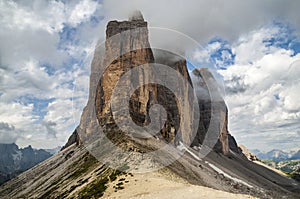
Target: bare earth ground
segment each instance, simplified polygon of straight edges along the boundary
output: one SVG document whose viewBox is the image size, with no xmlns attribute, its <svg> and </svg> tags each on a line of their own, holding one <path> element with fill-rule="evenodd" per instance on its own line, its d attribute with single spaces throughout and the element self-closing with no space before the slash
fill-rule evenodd
<svg viewBox="0 0 300 199">
<path fill-rule="evenodd" d="M 88 198 L 99 197 L 100 193 L 104 192 L 103 198 L 169 198 L 173 199 L 180 198 L 188 199 L 199 198 L 255 198 L 248 195 L 243 195 L 240 193 L 249 194 L 261 198 L 284 198 L 288 199 L 293 198 L 299 198 L 300 188 L 299 183 L 289 178 L 283 176 L 265 167 L 249 161 L 237 155 L 233 154 L 229 156 L 225 156 L 212 152 L 203 159 L 194 158 L 192 149 L 186 154 L 170 165 L 154 172 L 142 173 L 138 173 L 137 168 L 130 164 L 135 161 L 128 161 L 129 170 L 124 173 L 115 174 L 114 170 L 97 161 L 85 148 L 73 145 L 68 148 L 36 166 L 21 174 L 14 179 L 0 186 L 0 198 L 50 198 Z M 148 161 L 147 156 L 143 158 L 142 170 L 146 170 L 156 165 L 154 161 Z M 128 156 L 120 157 L 115 153 L 109 157 L 115 157 L 122 161 Z M 169 154 L 162 154 L 165 161 L 173 151 L 169 151 Z M 107 182 L 99 181 L 101 179 L 109 179 Z M 139 160 L 136 156 L 132 158 Z M 118 178 L 112 178 L 113 175 Z"/>
<path fill-rule="evenodd" d="M 120 176 L 117 180 L 113 182 L 108 184 L 108 187 L 104 194 L 103 198 L 112 199 L 127 198 L 156 199 L 180 199 L 184 198 L 189 199 L 195 199 L 204 198 L 208 199 L 223 198 L 244 199 L 255 198 L 247 195 L 235 194 L 217 190 L 201 186 L 193 185 L 189 184 L 185 181 L 175 176 L 167 176 L 164 174 L 157 172 L 150 172 L 152 173 L 134 174 L 134 176 L 126 175 Z M 115 188 L 119 182 L 122 182 L 122 187 L 125 189 L 118 190 Z"/>
</svg>

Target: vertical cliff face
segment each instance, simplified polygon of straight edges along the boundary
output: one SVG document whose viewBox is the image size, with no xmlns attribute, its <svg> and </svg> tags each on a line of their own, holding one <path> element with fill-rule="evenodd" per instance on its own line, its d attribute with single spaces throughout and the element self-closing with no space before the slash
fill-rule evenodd
<svg viewBox="0 0 300 199">
<path fill-rule="evenodd" d="M 209 70 L 205 68 L 200 69 L 196 69 L 193 71 L 194 79 L 193 83 L 195 84 L 199 105 L 200 115 L 200 119 L 198 131 L 193 143 L 193 145 L 197 146 L 203 143 L 204 139 L 208 139 L 208 144 L 211 138 L 212 142 L 213 140 L 217 139 L 217 142 L 214 147 L 215 150 L 224 154 L 228 154 L 230 150 L 239 153 L 238 147 L 234 138 L 234 137 L 229 134 L 228 127 L 228 110 L 223 98 L 220 93 L 218 88 L 218 84 L 212 74 Z"/>
<path fill-rule="evenodd" d="M 116 88 L 118 82 L 125 73 L 138 66 L 144 65 L 142 69 L 138 69 L 137 78 L 141 86 L 132 94 L 128 103 L 130 115 L 135 124 L 142 126 L 150 124 L 149 113 L 150 107 L 155 104 L 159 104 L 163 106 L 167 113 L 167 119 L 161 131 L 156 136 L 163 139 L 167 142 L 171 142 L 175 143 L 181 141 L 188 143 L 192 140 L 192 135 L 181 133 L 175 140 L 181 122 L 186 125 L 185 130 L 189 131 L 192 116 L 192 111 L 185 113 L 185 117 L 181 117 L 184 110 L 190 110 L 190 106 L 193 92 L 191 88 L 185 93 L 181 93 L 185 102 L 183 107 L 179 108 L 178 100 L 172 91 L 163 85 L 155 84 L 147 84 L 148 80 L 155 78 L 155 72 L 149 70 L 150 64 L 159 64 L 166 65 L 177 71 L 189 82 L 191 82 L 186 65 L 186 60 L 174 54 L 157 49 L 154 52 L 158 55 L 155 59 L 148 40 L 148 35 L 147 22 L 143 21 L 142 16 L 129 21 L 120 22 L 114 21 L 109 22 L 107 26 L 105 47 L 106 47 L 104 64 L 105 70 L 98 84 L 97 88 L 95 101 L 97 118 L 101 126 L 114 125 L 113 113 L 110 107 L 113 93 Z M 125 87 L 136 87 L 135 83 L 129 79 L 121 85 Z M 169 77 L 171 84 L 175 85 L 179 89 L 184 85 L 179 85 L 178 79 Z M 124 92 L 118 93 L 115 99 L 117 102 L 123 97 L 131 94 Z"/>
<path fill-rule="evenodd" d="M 159 49 L 151 49 L 149 42 L 147 25 L 142 16 L 135 16 L 129 21 L 112 21 L 107 24 L 105 48 L 103 53 L 96 48 L 91 71 L 89 101 L 83 112 L 80 125 L 76 130 L 76 135 L 78 135 L 77 143 L 79 143 L 87 137 L 91 137 L 93 132 L 100 132 L 100 127 L 116 127 L 113 116 L 117 112 L 123 110 L 117 110 L 113 113 L 111 107 L 112 96 L 121 77 L 129 71 L 142 65 L 145 67 L 139 68 L 135 78 L 143 85 L 137 89 L 131 94 L 127 92 L 121 92 L 114 96 L 114 100 L 118 103 L 124 103 L 120 100 L 123 96 L 127 96 L 131 99 L 128 103 L 130 116 L 135 124 L 142 126 L 147 126 L 151 121 L 149 115 L 150 107 L 156 104 L 162 105 L 166 111 L 167 115 L 167 119 L 162 128 L 155 136 L 160 139 L 170 142 L 176 145 L 180 142 L 194 146 L 201 146 L 206 139 L 208 146 L 213 146 L 217 140 L 214 150 L 227 154 L 229 150 L 238 151 L 234 138 L 228 133 L 227 124 L 228 114 L 226 105 L 224 101 L 220 96 L 215 85 L 215 81 L 212 75 L 208 70 L 204 69 L 194 70 L 194 77 L 199 80 L 192 82 L 187 67 L 186 60 L 178 55 Z M 194 87 L 187 87 L 175 77 L 165 74 L 171 84 L 178 88 L 181 98 L 177 98 L 173 92 L 164 85 L 156 84 L 147 84 L 148 80 L 154 79 L 156 71 L 150 71 L 151 64 L 161 64 L 169 67 L 176 71 L 191 85 L 195 84 Z M 197 132 L 193 134 L 192 130 L 193 126 L 194 116 L 193 112 L 194 88 L 198 96 L 200 121 Z M 136 82 L 132 82 L 129 78 L 121 86 L 125 88 L 131 87 L 135 87 Z M 210 94 L 215 98 L 212 102 Z"/>
<path fill-rule="evenodd" d="M 174 144 L 178 145 L 179 141 L 180 141 L 186 144 L 190 145 L 195 135 L 193 135 L 193 119 L 195 118 L 193 106 L 194 94 L 191 80 L 188 72 L 186 60 L 178 55 L 176 55 L 170 52 L 159 49 L 154 49 L 155 59 L 155 63 L 160 64 L 167 66 L 171 68 L 179 74 L 185 80 L 187 84 L 184 84 L 184 82 L 178 80 L 177 76 L 172 76 L 172 74 L 164 74 L 169 77 L 167 84 L 172 86 L 176 88 L 175 92 L 177 93 L 177 96 L 170 90 L 166 86 L 162 85 L 158 85 L 157 90 L 157 102 L 163 105 L 167 111 L 168 119 L 165 124 L 163 129 L 161 130 L 161 134 L 168 142 L 174 139 Z M 191 87 L 187 86 L 191 84 Z"/>
<path fill-rule="evenodd" d="M 105 45 L 106 50 L 104 64 L 102 65 L 104 72 L 99 82 L 96 93 L 96 107 L 97 115 L 100 125 L 105 125 L 113 122 L 112 115 L 110 108 L 110 104 L 112 95 L 117 83 L 122 75 L 123 75 L 131 69 L 137 66 L 152 63 L 154 62 L 154 58 L 148 39 L 147 23 L 141 19 L 137 20 L 120 22 L 114 21 L 109 22 L 107 26 L 106 35 L 107 39 Z M 146 85 L 139 89 L 132 97 L 131 103 L 133 103 L 132 110 L 141 116 L 139 118 L 134 115 L 138 124 L 146 123 L 145 116 L 147 112 L 147 107 L 151 92 L 155 95 L 156 91 L 150 85 Z M 148 76 L 147 71 L 139 71 L 139 80 L 144 81 Z M 133 86 L 130 81 L 126 81 L 125 86 Z M 120 95 L 127 95 L 130 93 L 120 93 Z"/>
</svg>

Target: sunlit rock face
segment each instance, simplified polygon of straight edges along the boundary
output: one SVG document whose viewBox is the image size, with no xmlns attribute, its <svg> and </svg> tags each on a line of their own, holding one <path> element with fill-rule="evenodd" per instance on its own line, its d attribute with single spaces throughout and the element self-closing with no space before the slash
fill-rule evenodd
<svg viewBox="0 0 300 199">
<path fill-rule="evenodd" d="M 159 49 L 152 49 L 149 42 L 147 23 L 139 13 L 138 13 L 128 21 L 110 21 L 107 26 L 106 33 L 105 49 L 101 53 L 96 47 L 91 70 L 89 101 L 83 112 L 80 124 L 76 131 L 80 139 L 76 139 L 78 143 L 87 137 L 91 137 L 91 133 L 101 132 L 100 128 L 116 127 L 114 115 L 123 110 L 111 110 L 111 102 L 124 103 L 121 99 L 125 96 L 129 97 L 128 106 L 130 117 L 135 124 L 143 127 L 151 123 L 149 112 L 152 106 L 156 104 L 162 105 L 166 111 L 167 117 L 166 121 L 161 124 L 162 128 L 154 136 L 165 141 L 176 145 L 180 142 L 193 146 L 201 146 L 205 139 L 210 146 L 215 146 L 214 149 L 225 154 L 229 153 L 229 149 L 238 152 L 235 140 L 229 133 L 227 127 L 228 112 L 225 102 L 218 92 L 215 80 L 213 76 L 208 69 L 197 69 L 193 71 L 193 79 L 197 81 L 192 81 L 188 71 L 186 59 L 167 51 Z M 178 80 L 178 78 L 167 73 L 165 75 L 168 79 L 168 84 L 174 85 L 178 90 L 180 97 L 175 95 L 167 86 L 159 84 L 146 84 L 160 72 L 151 70 L 152 64 L 160 64 L 170 67 L 172 70 L 177 71 L 190 86 L 188 87 Z M 135 68 L 137 68 L 137 72 L 133 78 L 138 81 L 140 86 L 132 93 L 128 93 L 125 89 L 113 96 L 120 78 Z M 193 106 L 194 97 L 197 97 L 196 101 L 199 103 L 198 116 L 200 116 L 196 131 L 192 131 L 195 126 L 195 110 Z M 133 81 L 129 78 L 124 81 L 121 86 L 125 88 L 136 87 L 137 82 Z M 210 95 L 214 95 L 212 100 Z"/>
<path fill-rule="evenodd" d="M 96 94 L 96 108 L 98 120 L 101 126 L 114 125 L 113 114 L 110 109 L 111 97 L 119 80 L 125 73 L 138 66 L 143 65 L 143 68 L 138 71 L 136 79 L 144 86 L 139 87 L 130 97 L 128 104 L 130 111 L 130 115 L 135 124 L 142 126 L 150 124 L 149 111 L 154 104 L 159 104 L 163 106 L 167 113 L 167 120 L 160 131 L 155 136 L 169 142 L 177 143 L 179 140 L 189 144 L 193 136 L 183 132 L 179 135 L 177 134 L 181 119 L 183 124 L 188 124 L 185 128 L 187 132 L 192 132 L 187 128 L 190 128 L 192 111 L 187 112 L 184 117 L 181 117 L 185 110 L 191 110 L 190 103 L 193 94 L 192 89 L 188 89 L 182 88 L 176 77 L 172 78 L 169 84 L 176 85 L 181 95 L 180 100 L 185 100 L 184 107 L 178 107 L 178 100 L 174 94 L 168 88 L 163 85 L 157 84 L 147 84 L 148 80 L 155 78 L 155 73 L 160 71 L 150 71 L 150 64 L 160 64 L 168 66 L 177 71 L 191 84 L 191 82 L 186 65 L 186 60 L 169 52 L 157 49 L 152 50 L 149 43 L 148 36 L 147 22 L 143 21 L 142 17 L 134 18 L 133 20 L 120 22 L 114 21 L 109 22 L 107 26 L 106 35 L 107 39 L 105 45 L 106 48 L 104 64 L 105 70 L 98 84 Z M 129 79 L 121 86 L 128 87 L 134 87 L 135 82 Z M 123 96 L 130 94 L 125 92 L 117 94 L 117 100 Z M 154 57 L 153 50 L 157 56 L 157 58 Z M 109 63 L 108 60 L 114 60 Z"/>
</svg>

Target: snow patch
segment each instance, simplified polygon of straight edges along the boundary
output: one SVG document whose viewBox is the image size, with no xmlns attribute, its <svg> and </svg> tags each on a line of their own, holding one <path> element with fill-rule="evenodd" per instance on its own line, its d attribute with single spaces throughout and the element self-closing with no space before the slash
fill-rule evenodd
<svg viewBox="0 0 300 199">
<path fill-rule="evenodd" d="M 179 145 L 177 147 L 178 150 L 183 151 L 183 150 L 187 152 L 193 157 L 198 160 L 202 160 L 201 159 L 198 155 L 194 153 L 190 150 L 181 142 L 179 142 Z"/>
<path fill-rule="evenodd" d="M 14 162 L 17 162 L 21 160 L 22 156 L 22 152 L 20 151 L 16 151 L 14 152 L 16 153 L 12 154 Z"/>
<path fill-rule="evenodd" d="M 236 183 L 240 183 L 244 185 L 250 187 L 248 188 L 253 188 L 253 186 L 237 178 L 231 176 L 220 169 L 214 165 L 206 161 L 204 162 L 206 163 L 213 169 L 218 173 L 224 175 L 225 177 L 230 179 L 236 182 Z"/>
</svg>

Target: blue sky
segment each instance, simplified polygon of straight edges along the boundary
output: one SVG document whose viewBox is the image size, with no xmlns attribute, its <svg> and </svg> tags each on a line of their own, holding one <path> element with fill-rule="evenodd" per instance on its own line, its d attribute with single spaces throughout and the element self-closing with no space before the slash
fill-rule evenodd
<svg viewBox="0 0 300 199">
<path fill-rule="evenodd" d="M 171 4 L 167 0 L 157 1 L 130 1 L 122 2 L 114 0 L 95 1 L 91 0 L 61 1 L 2 1 L 0 3 L 1 27 L 0 40 L 0 142 L 5 143 L 16 142 L 22 146 L 31 145 L 37 148 L 52 148 L 64 144 L 79 122 L 81 112 L 87 101 L 90 66 L 94 48 L 98 40 L 103 41 L 105 36 L 105 28 L 107 21 L 114 19 L 125 20 L 133 9 L 140 9 L 150 26 L 156 26 L 176 30 L 194 39 L 204 48 L 194 49 L 192 58 L 200 67 L 203 62 L 208 62 L 223 84 L 226 92 L 225 98 L 230 113 L 229 129 L 238 142 L 252 149 L 269 150 L 275 148 L 287 150 L 300 147 L 300 124 L 299 88 L 300 65 L 298 61 L 300 57 L 299 18 L 297 1 L 288 1 L 283 6 L 280 0 L 269 2 L 254 1 L 241 3 L 233 0 L 222 3 L 192 0 Z M 159 17 L 156 12 L 163 13 Z M 186 49 L 190 47 L 182 45 Z"/>
</svg>

